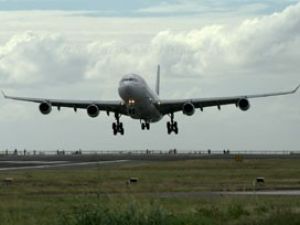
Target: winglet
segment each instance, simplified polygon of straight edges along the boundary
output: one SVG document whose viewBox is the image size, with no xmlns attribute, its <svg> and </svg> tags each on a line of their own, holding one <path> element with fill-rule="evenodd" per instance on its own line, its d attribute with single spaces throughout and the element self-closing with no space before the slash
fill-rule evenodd
<svg viewBox="0 0 300 225">
<path fill-rule="evenodd" d="M 292 93 L 296 93 L 300 87 L 300 83 L 292 92 Z"/>
<path fill-rule="evenodd" d="M 7 96 L 3 90 L 1 90 L 2 94 L 4 98 L 7 98 Z"/>
</svg>

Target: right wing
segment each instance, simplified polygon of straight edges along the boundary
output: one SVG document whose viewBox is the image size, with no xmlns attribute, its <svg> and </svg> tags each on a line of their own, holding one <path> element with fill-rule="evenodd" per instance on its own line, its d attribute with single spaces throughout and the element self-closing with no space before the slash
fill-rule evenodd
<svg viewBox="0 0 300 225">
<path fill-rule="evenodd" d="M 79 108 L 84 109 L 88 108 L 88 106 L 92 105 L 96 105 L 99 109 L 100 110 L 108 112 L 112 112 L 126 115 L 127 113 L 126 107 L 122 101 L 109 101 L 87 100 L 71 100 L 55 99 L 39 98 L 17 97 L 13 96 L 9 96 L 7 95 L 2 91 L 4 98 L 13 100 L 30 102 L 39 103 L 47 103 L 52 106 L 60 108 L 63 107 L 72 108 L 76 109 Z"/>
<path fill-rule="evenodd" d="M 257 98 L 274 96 L 285 95 L 293 94 L 299 89 L 300 85 L 299 84 L 296 88 L 290 91 L 282 92 L 276 92 L 263 94 L 253 95 L 236 96 L 230 97 L 225 97 L 203 98 L 190 99 L 168 100 L 162 100 L 158 102 L 157 106 L 162 114 L 164 115 L 177 112 L 183 110 L 183 106 L 187 103 L 188 103 L 192 104 L 195 108 L 199 108 L 202 109 L 206 107 L 218 106 L 219 107 L 223 105 L 228 105 L 232 104 L 238 106 L 242 99 L 244 104 L 249 104 L 248 99 L 253 98 Z M 249 108 L 245 109 L 246 110 Z"/>
</svg>

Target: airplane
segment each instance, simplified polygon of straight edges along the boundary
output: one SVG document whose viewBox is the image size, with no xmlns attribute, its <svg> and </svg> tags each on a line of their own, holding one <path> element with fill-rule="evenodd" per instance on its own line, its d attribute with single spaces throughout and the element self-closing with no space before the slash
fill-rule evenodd
<svg viewBox="0 0 300 225">
<path fill-rule="evenodd" d="M 100 111 L 105 111 L 109 117 L 110 112 L 114 114 L 116 122 L 112 123 L 113 135 L 124 135 L 124 127 L 122 122 L 120 122 L 120 118 L 122 115 L 132 117 L 130 118 L 140 120 L 141 128 L 143 130 L 150 130 L 150 123 L 154 123 L 160 121 L 164 116 L 168 115 L 171 119 L 167 123 L 167 132 L 169 135 L 173 132 L 177 135 L 179 131 L 177 121 L 174 120 L 174 113 L 182 111 L 183 115 L 191 116 L 195 114 L 195 109 L 200 109 L 202 112 L 205 107 L 211 107 L 216 106 L 220 110 L 221 106 L 233 104 L 242 111 L 247 111 L 250 107 L 249 99 L 254 98 L 293 94 L 299 89 L 300 85 L 291 91 L 270 93 L 254 95 L 249 95 L 229 97 L 198 98 L 184 99 L 160 99 L 159 95 L 160 91 L 160 66 L 158 65 L 155 91 L 152 90 L 141 76 L 134 74 L 130 74 L 123 76 L 119 83 L 118 92 L 121 100 L 110 101 L 78 100 L 49 99 L 45 98 L 33 98 L 9 96 L 2 91 L 4 98 L 8 99 L 38 103 L 39 103 L 39 109 L 41 113 L 45 115 L 50 113 L 52 111 L 52 107 L 57 107 L 58 111 L 63 107 L 73 108 L 75 112 L 79 109 L 86 109 L 89 116 L 93 118 L 97 117 L 100 113 Z"/>
</svg>

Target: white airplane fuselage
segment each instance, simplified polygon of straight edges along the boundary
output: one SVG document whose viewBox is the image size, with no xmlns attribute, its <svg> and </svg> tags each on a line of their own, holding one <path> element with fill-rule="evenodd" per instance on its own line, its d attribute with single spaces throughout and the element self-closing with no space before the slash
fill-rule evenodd
<svg viewBox="0 0 300 225">
<path fill-rule="evenodd" d="M 135 74 L 124 75 L 119 84 L 119 88 L 118 89 L 119 95 L 126 105 L 127 106 L 128 114 L 131 118 L 136 119 L 144 120 L 148 122 L 156 122 L 162 119 L 162 115 L 156 107 L 155 103 L 159 102 L 159 98 L 157 94 L 148 86 L 145 80 L 141 77 Z"/>
</svg>

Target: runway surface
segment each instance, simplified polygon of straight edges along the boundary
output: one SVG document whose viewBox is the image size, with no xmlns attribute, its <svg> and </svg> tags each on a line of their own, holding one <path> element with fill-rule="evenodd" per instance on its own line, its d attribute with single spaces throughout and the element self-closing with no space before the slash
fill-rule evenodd
<svg viewBox="0 0 300 225">
<path fill-rule="evenodd" d="M 6 161 L 29 161 L 52 162 L 57 162 L 61 161 L 68 162 L 89 162 L 110 161 L 127 160 L 150 161 L 164 161 L 187 160 L 195 160 L 202 159 L 206 160 L 213 159 L 211 160 L 217 159 L 234 160 L 237 156 L 243 159 L 300 159 L 300 154 L 242 154 L 202 154 L 185 153 L 171 154 L 166 153 L 144 154 L 136 154 L 128 152 L 119 154 L 115 153 L 95 154 L 73 154 L 59 155 L 53 154 L 49 155 L 43 154 L 38 154 L 34 155 L 32 154 L 24 155 L 4 154 L 0 155 L 0 163 Z"/>
<path fill-rule="evenodd" d="M 206 197 L 210 197 L 231 196 L 300 196 L 300 190 L 276 190 L 272 191 L 266 191 L 232 191 L 214 192 L 216 191 L 209 192 L 166 192 L 152 193 L 148 193 L 149 195 L 164 198 L 187 198 Z M 145 193 L 142 194 L 145 195 Z"/>
<path fill-rule="evenodd" d="M 57 168 L 66 167 L 78 167 L 83 166 L 100 165 L 109 164 L 120 163 L 128 161 L 129 160 L 115 160 L 113 161 L 108 161 L 88 162 L 78 162 L 58 161 L 0 161 L 0 171 L 7 171 L 22 170 L 43 169 Z"/>
</svg>

